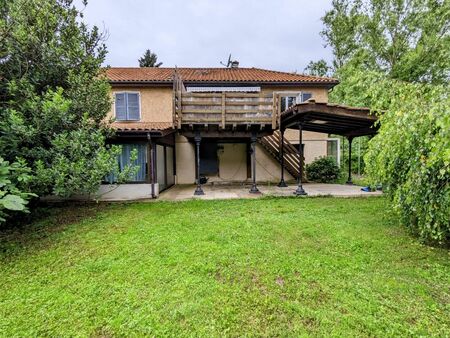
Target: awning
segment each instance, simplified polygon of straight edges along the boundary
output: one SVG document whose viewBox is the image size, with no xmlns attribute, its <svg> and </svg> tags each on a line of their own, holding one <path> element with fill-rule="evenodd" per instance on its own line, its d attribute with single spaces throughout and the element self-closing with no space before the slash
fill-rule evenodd
<svg viewBox="0 0 450 338">
<path fill-rule="evenodd" d="M 302 123 L 302 130 L 341 135 L 348 137 L 353 137 L 367 135 L 375 135 L 378 129 L 374 125 L 377 120 L 376 116 L 371 114 L 369 108 L 361 108 L 332 104 L 315 102 L 313 99 L 306 102 L 300 103 L 293 106 L 281 113 L 280 120 L 280 128 L 283 129 L 289 128 L 298 129 L 299 123 Z"/>
<path fill-rule="evenodd" d="M 116 121 L 109 126 L 116 130 L 116 133 L 120 135 L 125 134 L 131 135 L 144 134 L 150 133 L 153 136 L 164 136 L 169 134 L 175 132 L 172 122 L 140 122 L 122 121 L 118 122 Z"/>
</svg>

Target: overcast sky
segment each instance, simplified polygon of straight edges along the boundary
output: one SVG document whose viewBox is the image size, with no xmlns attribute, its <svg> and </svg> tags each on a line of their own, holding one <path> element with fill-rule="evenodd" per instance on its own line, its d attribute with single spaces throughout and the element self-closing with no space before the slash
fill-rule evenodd
<svg viewBox="0 0 450 338">
<path fill-rule="evenodd" d="M 195 0 L 90 0 L 88 6 L 83 10 L 86 22 L 108 32 L 107 46 L 109 51 L 105 64 L 113 66 L 138 66 L 137 60 L 148 47 L 156 53 L 163 66 L 194 67 L 220 67 L 220 61 L 226 61 L 230 52 L 233 59 L 238 60 L 241 67 L 257 67 L 285 71 L 295 71 L 302 72 L 309 61 L 323 58 L 328 61 L 331 59 L 331 51 L 323 46 L 323 41 L 319 33 L 322 28 L 321 18 L 330 7 L 330 0 Z"/>
</svg>

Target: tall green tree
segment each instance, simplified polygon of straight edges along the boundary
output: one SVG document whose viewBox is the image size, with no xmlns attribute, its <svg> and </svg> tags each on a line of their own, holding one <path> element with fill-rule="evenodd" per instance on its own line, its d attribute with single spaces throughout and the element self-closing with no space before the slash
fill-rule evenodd
<svg viewBox="0 0 450 338">
<path fill-rule="evenodd" d="M 150 51 L 152 50 L 148 49 L 147 49 L 142 57 L 138 60 L 140 68 L 141 67 L 159 67 L 164 63 L 160 62 L 157 62 L 158 56 L 154 53 Z"/>
<path fill-rule="evenodd" d="M 450 2 L 446 0 L 332 0 L 332 10 L 327 12 L 323 18 L 324 28 L 321 33 L 325 40 L 326 44 L 332 48 L 334 55 L 333 65 L 336 72 L 343 67 L 349 65 L 354 68 L 369 70 L 376 70 L 386 74 L 392 78 L 412 82 L 422 82 L 440 84 L 446 83 L 450 76 Z"/>
<path fill-rule="evenodd" d="M 450 134 L 450 93 L 449 89 L 450 61 L 450 2 L 445 0 L 333 0 L 331 10 L 323 17 L 324 27 L 322 34 L 334 54 L 334 74 L 340 81 L 329 96 L 332 101 L 345 104 L 370 107 L 372 112 L 379 115 L 379 130 L 377 135 L 369 141 L 368 151 L 365 157 L 366 170 L 373 184 L 381 183 L 400 221 L 423 239 L 441 242 L 450 242 Z"/>
<path fill-rule="evenodd" d="M 304 70 L 305 73 L 310 75 L 317 76 L 330 76 L 332 68 L 330 67 L 324 59 L 321 59 L 317 61 L 310 61 L 310 62 Z"/>
<path fill-rule="evenodd" d="M 19 180 L 15 187 L 39 195 L 55 194 L 61 196 L 67 196 L 78 193 L 93 193 L 106 173 L 116 168 L 116 155 L 120 149 L 104 144 L 111 131 L 108 127 L 106 117 L 111 105 L 109 94 L 110 87 L 102 73 L 101 66 L 107 51 L 102 41 L 103 37 L 97 27 L 89 28 L 82 22 L 82 14 L 74 5 L 72 0 L 11 0 L 0 2 L 0 155 L 9 163 L 21 163 L 29 168 L 26 188 Z"/>
</svg>

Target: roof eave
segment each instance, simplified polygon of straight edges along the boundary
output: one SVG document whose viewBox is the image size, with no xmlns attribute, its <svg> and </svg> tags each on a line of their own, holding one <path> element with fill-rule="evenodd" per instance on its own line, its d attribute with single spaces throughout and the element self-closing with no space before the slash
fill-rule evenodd
<svg viewBox="0 0 450 338">
<path fill-rule="evenodd" d="M 184 85 L 187 86 L 199 85 L 204 86 L 226 86 L 233 85 L 264 86 L 284 86 L 288 87 L 301 86 L 320 87 L 330 89 L 339 84 L 339 81 L 322 82 L 300 81 L 259 81 L 261 82 L 255 81 L 183 81 Z M 174 85 L 172 81 L 109 81 L 110 85 L 115 86 L 170 86 Z"/>
<path fill-rule="evenodd" d="M 172 87 L 173 85 L 173 81 L 111 81 L 110 79 L 109 84 L 112 86 L 143 86 L 141 85 L 150 86 L 167 86 Z"/>
</svg>

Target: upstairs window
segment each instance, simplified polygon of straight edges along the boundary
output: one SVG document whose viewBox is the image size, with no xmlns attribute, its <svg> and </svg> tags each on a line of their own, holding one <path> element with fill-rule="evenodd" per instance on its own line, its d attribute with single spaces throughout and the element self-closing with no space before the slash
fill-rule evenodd
<svg viewBox="0 0 450 338">
<path fill-rule="evenodd" d="M 284 96 L 280 97 L 281 103 L 281 112 L 285 111 L 285 110 L 294 105 L 298 103 L 304 102 L 311 98 L 312 94 L 310 93 L 302 92 L 295 95 L 294 93 Z"/>
<path fill-rule="evenodd" d="M 140 100 L 139 93 L 131 92 L 123 92 L 115 94 L 115 116 L 117 121 L 136 121 L 140 120 Z"/>
</svg>

